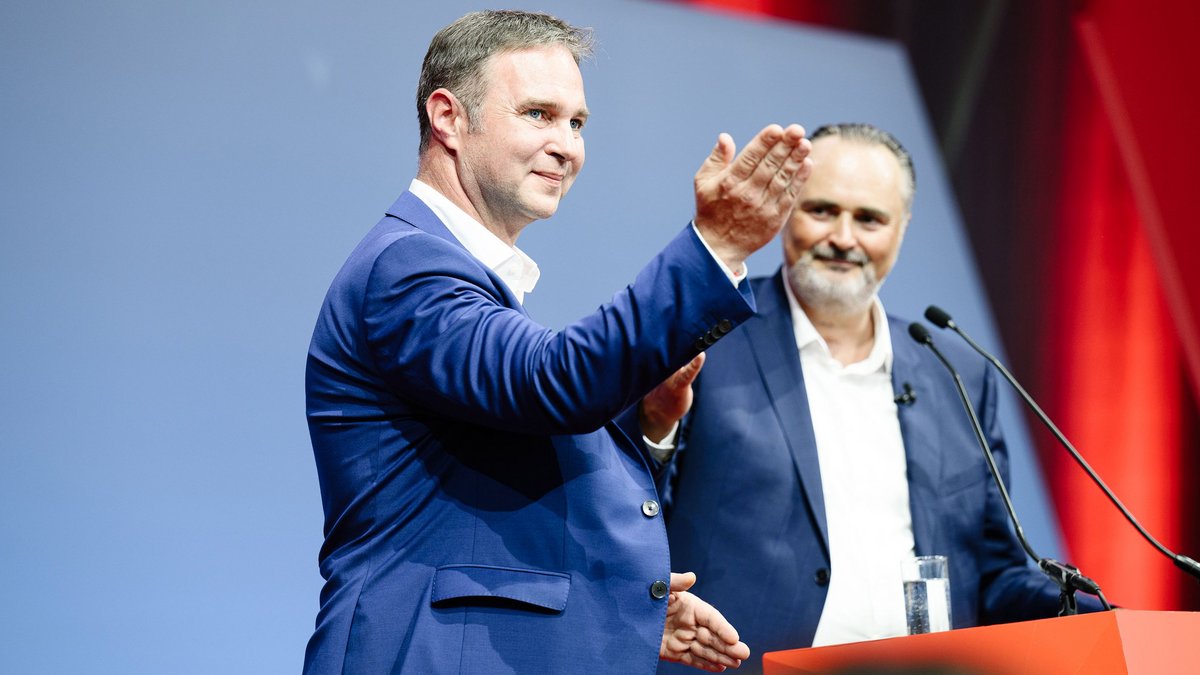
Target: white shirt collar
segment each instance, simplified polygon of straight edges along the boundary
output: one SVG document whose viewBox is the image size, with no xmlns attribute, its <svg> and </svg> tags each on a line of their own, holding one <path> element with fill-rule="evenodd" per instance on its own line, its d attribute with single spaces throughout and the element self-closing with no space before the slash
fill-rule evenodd
<svg viewBox="0 0 1200 675">
<path fill-rule="evenodd" d="M 880 370 L 890 375 L 893 361 L 893 350 L 886 314 L 879 298 L 875 296 L 872 300 L 872 314 L 874 329 L 874 341 L 871 351 L 865 359 L 845 367 L 849 370 L 864 373 Z M 826 342 L 809 319 L 792 291 L 787 276 L 787 269 L 785 265 L 782 271 L 784 288 L 790 309 L 797 347 L 801 350 L 808 348 L 821 350 L 829 359 L 833 358 Z"/>
<path fill-rule="evenodd" d="M 532 292 L 540 276 L 540 271 L 535 261 L 515 246 L 511 247 L 480 223 L 431 186 L 414 178 L 408 189 L 428 206 L 454 236 L 470 253 L 502 279 L 522 304 L 525 294 Z"/>
</svg>

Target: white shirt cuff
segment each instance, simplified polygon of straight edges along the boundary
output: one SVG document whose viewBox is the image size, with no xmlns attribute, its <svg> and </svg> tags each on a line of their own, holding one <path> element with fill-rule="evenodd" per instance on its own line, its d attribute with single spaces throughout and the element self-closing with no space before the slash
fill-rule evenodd
<svg viewBox="0 0 1200 675">
<path fill-rule="evenodd" d="M 730 270 L 726 264 L 718 257 L 695 225 L 694 220 L 691 225 L 694 231 L 708 252 L 717 263 L 736 289 L 742 280 L 747 277 L 748 269 L 745 263 L 741 264 L 741 269 L 737 271 Z"/>
<path fill-rule="evenodd" d="M 670 431 L 662 441 L 657 443 L 649 439 L 647 436 L 643 435 L 643 441 L 652 457 L 663 464 L 672 458 L 676 448 L 675 440 L 679 427 L 679 421 L 677 420 L 672 427 Z"/>
</svg>

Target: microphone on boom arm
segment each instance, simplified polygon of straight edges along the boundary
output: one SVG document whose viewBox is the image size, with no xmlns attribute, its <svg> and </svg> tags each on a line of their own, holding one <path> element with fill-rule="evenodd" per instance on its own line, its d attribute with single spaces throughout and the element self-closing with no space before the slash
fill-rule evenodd
<svg viewBox="0 0 1200 675">
<path fill-rule="evenodd" d="M 940 328 L 949 329 L 955 333 L 994 367 L 996 368 L 1038 418 L 1051 432 L 1056 439 L 1117 508 L 1131 525 L 1155 548 L 1172 561 L 1175 565 L 1195 578 L 1200 579 L 1200 563 L 1190 557 L 1175 553 L 1162 544 L 1145 529 L 1106 484 L 1002 363 L 993 355 L 979 345 L 963 330 L 954 321 L 946 311 L 934 305 L 930 305 L 925 312 L 925 317 L 932 323 Z"/>
<path fill-rule="evenodd" d="M 928 348 L 937 358 L 950 374 L 983 454 L 990 473 L 997 487 L 1018 540 L 1028 556 L 1036 563 L 1039 569 L 1057 583 L 1060 589 L 1060 616 L 1077 614 L 1077 604 L 1074 594 L 1077 589 L 1098 597 L 1106 610 L 1112 609 L 1100 588 L 1093 580 L 1081 574 L 1076 567 L 1052 559 L 1039 557 L 1026 538 L 975 410 L 958 371 L 934 344 L 932 337 L 925 325 L 915 322 L 909 325 L 909 335 L 918 343 Z"/>
</svg>

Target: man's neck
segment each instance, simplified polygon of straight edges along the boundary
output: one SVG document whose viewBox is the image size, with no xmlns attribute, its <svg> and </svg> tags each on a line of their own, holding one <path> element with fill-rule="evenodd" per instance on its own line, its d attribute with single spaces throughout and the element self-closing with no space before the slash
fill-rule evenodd
<svg viewBox="0 0 1200 675">
<path fill-rule="evenodd" d="M 860 362 L 869 356 L 874 345 L 874 336 L 873 303 L 868 303 L 864 308 L 851 311 L 818 307 L 806 302 L 803 298 L 796 297 L 814 327 L 825 342 L 834 358 L 844 365 Z"/>
<path fill-rule="evenodd" d="M 436 156 L 432 149 L 425 152 L 420 159 L 416 178 L 440 193 L 495 235 L 511 247 L 515 247 L 517 238 L 522 228 L 511 231 L 498 225 L 485 216 L 467 193 L 459 176 L 452 158 L 445 155 L 443 151 L 436 151 L 441 156 Z"/>
</svg>

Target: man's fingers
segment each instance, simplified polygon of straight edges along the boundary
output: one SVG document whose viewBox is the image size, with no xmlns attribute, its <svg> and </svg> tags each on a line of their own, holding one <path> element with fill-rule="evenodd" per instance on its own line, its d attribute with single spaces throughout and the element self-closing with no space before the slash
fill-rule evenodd
<svg viewBox="0 0 1200 675">
<path fill-rule="evenodd" d="M 729 667 L 738 667 L 740 662 L 733 663 L 728 666 L 708 660 L 699 654 L 689 650 L 686 646 L 681 649 L 672 651 L 668 658 L 679 663 L 695 668 L 711 672 L 723 672 Z"/>
<path fill-rule="evenodd" d="M 688 645 L 688 653 L 702 661 L 716 665 L 735 668 L 739 666 L 744 658 L 738 655 L 744 653 L 746 659 L 749 655 L 749 648 L 742 643 L 735 645 L 725 645 L 700 635 Z"/>
<path fill-rule="evenodd" d="M 702 669 L 717 672 L 740 666 L 743 660 L 750 657 L 749 646 L 739 641 L 736 631 L 714 607 L 684 590 L 695 582 L 695 574 L 689 573 L 671 573 L 671 588 L 672 592 L 668 606 L 667 628 L 664 632 L 660 656 L 668 660 L 678 661 Z"/>
<path fill-rule="evenodd" d="M 795 171 L 795 165 L 788 163 L 798 144 L 803 143 L 803 137 L 795 138 L 784 136 L 768 150 L 756 167 L 753 173 L 746 181 L 753 190 L 767 191 L 783 176 L 785 182 L 790 182 L 791 176 Z"/>
<path fill-rule="evenodd" d="M 813 164 L 809 156 L 811 149 L 811 142 L 803 138 L 798 145 L 791 149 L 789 153 L 771 179 L 767 187 L 767 194 L 770 199 L 777 200 L 785 196 L 794 197 L 800 186 L 807 179 L 811 172 Z"/>
<path fill-rule="evenodd" d="M 784 206 L 790 207 L 790 198 L 808 176 L 804 168 L 805 162 L 811 150 L 811 142 L 804 138 L 803 128 L 798 125 L 790 125 L 785 132 L 783 140 L 774 147 L 758 168 L 752 179 L 752 186 L 765 192 L 765 201 L 769 203 L 773 202 L 788 201 Z"/>
<path fill-rule="evenodd" d="M 742 153 L 749 160 L 755 160 L 749 172 L 743 174 L 736 172 L 741 162 L 736 162 L 731 168 L 731 175 L 740 180 L 751 180 L 753 184 L 766 188 L 775 178 L 776 174 L 784 168 L 790 155 L 804 140 L 804 129 L 800 125 L 792 124 L 783 130 L 776 125 L 767 126 Z M 778 135 L 767 132 L 778 130 Z"/>
<path fill-rule="evenodd" d="M 695 637 L 688 645 L 689 652 L 703 660 L 715 664 L 735 668 L 739 666 L 743 660 L 748 659 L 750 655 L 749 647 L 745 643 L 739 642 L 728 644 L 723 641 L 706 629 L 700 628 L 697 632 Z"/>
<path fill-rule="evenodd" d="M 743 659 L 719 649 L 714 649 L 694 639 L 680 639 L 676 638 L 668 641 L 667 645 L 668 657 L 672 660 L 694 667 L 715 672 L 720 672 L 728 668 L 736 668 L 740 666 Z M 749 653 L 747 646 L 744 651 L 748 659 Z"/>
<path fill-rule="evenodd" d="M 784 139 L 791 145 L 796 145 L 806 136 L 806 132 L 803 126 L 794 123 L 789 125 L 784 130 Z"/>
<path fill-rule="evenodd" d="M 776 146 L 785 138 L 784 130 L 778 124 L 771 124 L 758 133 L 745 147 L 729 167 L 729 173 L 736 182 L 740 182 L 750 178 L 758 169 L 760 165 L 772 150 Z"/>
<path fill-rule="evenodd" d="M 684 366 L 670 376 L 668 380 L 669 386 L 677 390 L 684 389 L 692 384 L 700 372 L 705 360 L 705 353 L 701 352 Z"/>
<path fill-rule="evenodd" d="M 674 593 L 684 592 L 691 588 L 696 581 L 697 578 L 694 572 L 678 573 L 672 572 L 670 580 L 670 591 Z"/>
<path fill-rule="evenodd" d="M 730 646 L 739 644 L 740 640 L 739 634 L 735 627 L 725 619 L 719 610 L 705 602 L 701 605 L 697 606 L 695 610 L 695 620 L 698 628 L 702 630 L 711 644 L 718 645 Z"/>
<path fill-rule="evenodd" d="M 733 161 L 736 149 L 733 139 L 728 133 L 720 133 L 717 141 L 709 155 L 705 159 L 697 173 L 695 180 L 699 181 L 717 175 Z"/>
<path fill-rule="evenodd" d="M 715 628 L 710 625 L 700 625 L 697 630 L 697 640 L 713 649 L 729 655 L 735 658 L 748 658 L 748 647 L 740 640 L 736 630 L 726 622 L 723 627 Z M 746 650 L 746 655 L 741 653 Z"/>
</svg>

